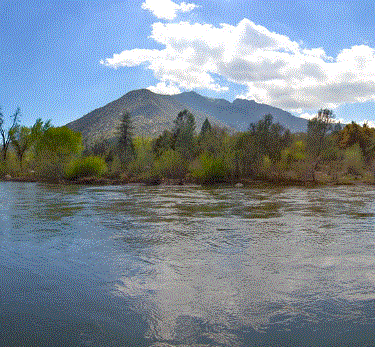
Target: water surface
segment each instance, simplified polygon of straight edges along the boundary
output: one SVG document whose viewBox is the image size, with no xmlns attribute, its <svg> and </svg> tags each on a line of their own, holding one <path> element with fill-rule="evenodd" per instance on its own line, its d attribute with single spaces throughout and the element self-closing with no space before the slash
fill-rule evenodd
<svg viewBox="0 0 375 347">
<path fill-rule="evenodd" d="M 146 187 L 142 186 L 97 187 L 46 185 L 34 183 L 0 182 L 0 346 L 163 346 L 254 346 L 269 346 L 375 345 L 374 305 L 375 301 L 375 190 L 371 187 L 277 188 L 273 187 L 236 189 L 230 187 L 212 188 L 173 186 Z"/>
</svg>

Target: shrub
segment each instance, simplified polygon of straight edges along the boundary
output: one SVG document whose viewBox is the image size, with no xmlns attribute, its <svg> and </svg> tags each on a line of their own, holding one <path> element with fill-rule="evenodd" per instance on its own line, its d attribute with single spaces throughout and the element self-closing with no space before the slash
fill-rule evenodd
<svg viewBox="0 0 375 347">
<path fill-rule="evenodd" d="M 85 177 L 93 177 L 91 176 L 99 177 L 103 175 L 103 174 L 107 172 L 107 166 L 104 159 L 100 157 L 96 156 L 88 156 L 88 157 L 71 161 L 67 166 L 65 170 L 65 177 L 69 179 L 75 179 Z"/>
<path fill-rule="evenodd" d="M 343 168 L 346 172 L 355 176 L 360 175 L 362 175 L 364 170 L 364 159 L 361 151 L 358 144 L 356 144 L 345 150 L 345 151 L 343 163 Z"/>
<path fill-rule="evenodd" d="M 170 178 L 183 178 L 186 173 L 186 161 L 184 161 L 180 153 L 174 150 L 170 149 L 165 152 L 154 162 L 152 172 L 155 176 L 159 177 Z"/>
<path fill-rule="evenodd" d="M 152 150 L 152 144 L 150 139 L 138 138 L 134 138 L 135 158 L 128 164 L 128 169 L 129 173 L 135 175 L 139 175 L 143 174 L 147 170 L 151 168 L 151 164 L 154 160 L 154 156 Z"/>
<path fill-rule="evenodd" d="M 199 181 L 203 183 L 217 183 L 225 181 L 228 171 L 227 167 L 226 167 L 224 159 L 220 157 L 218 158 L 206 152 L 200 155 L 196 161 L 192 164 L 190 168 L 191 176 Z"/>
</svg>

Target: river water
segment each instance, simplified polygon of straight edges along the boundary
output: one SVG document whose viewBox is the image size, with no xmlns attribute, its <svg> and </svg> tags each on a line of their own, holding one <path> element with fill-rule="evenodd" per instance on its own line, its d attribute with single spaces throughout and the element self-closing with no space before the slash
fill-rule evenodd
<svg viewBox="0 0 375 347">
<path fill-rule="evenodd" d="M 264 187 L 252 188 L 167 186 L 149 187 L 138 185 L 102 187 L 64 186 L 33 183 L 0 182 L 0 346 L 239 346 L 375 346 L 375 188 L 363 186 L 310 188 L 286 188 Z"/>
</svg>

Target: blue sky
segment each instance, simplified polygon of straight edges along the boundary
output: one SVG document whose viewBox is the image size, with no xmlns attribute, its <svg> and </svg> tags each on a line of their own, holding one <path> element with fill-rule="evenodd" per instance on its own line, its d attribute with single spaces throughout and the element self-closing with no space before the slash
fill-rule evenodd
<svg viewBox="0 0 375 347">
<path fill-rule="evenodd" d="M 23 124 L 30 125 L 39 117 L 52 120 L 54 125 L 63 125 L 135 89 L 146 88 L 163 93 L 175 93 L 193 89 L 203 95 L 231 100 L 237 97 L 252 99 L 279 107 L 305 117 L 312 115 L 321 107 L 333 108 L 338 119 L 375 122 L 375 5 L 373 1 L 316 0 L 264 1 L 195 0 L 191 1 L 153 0 L 117 1 L 113 0 L 15 1 L 0 0 L 0 104 L 6 116 L 12 114 L 17 106 L 21 107 Z"/>
</svg>

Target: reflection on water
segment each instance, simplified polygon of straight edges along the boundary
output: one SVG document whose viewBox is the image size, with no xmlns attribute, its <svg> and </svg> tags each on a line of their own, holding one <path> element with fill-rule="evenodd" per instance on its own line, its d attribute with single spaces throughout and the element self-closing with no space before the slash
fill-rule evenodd
<svg viewBox="0 0 375 347">
<path fill-rule="evenodd" d="M 174 345 L 205 346 L 304 345 L 315 346 L 335 344 L 348 345 L 370 345 L 374 342 L 375 262 L 374 206 L 375 191 L 368 187 L 282 188 L 251 188 L 151 187 L 135 186 L 113 187 L 73 187 L 5 182 L 0 184 L 0 199 L 4 202 L 0 211 L 1 287 L 1 340 L 15 344 L 21 336 L 40 345 L 52 345 L 92 346 L 166 346 Z"/>
</svg>

